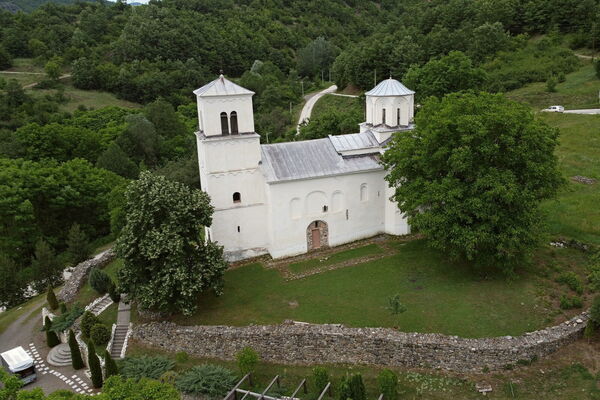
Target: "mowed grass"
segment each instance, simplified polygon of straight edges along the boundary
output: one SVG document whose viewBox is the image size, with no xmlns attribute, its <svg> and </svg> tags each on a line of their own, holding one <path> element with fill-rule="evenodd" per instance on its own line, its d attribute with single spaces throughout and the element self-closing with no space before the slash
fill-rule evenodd
<svg viewBox="0 0 600 400">
<path fill-rule="evenodd" d="M 62 111 L 72 112 L 75 111 L 78 107 L 83 106 L 89 109 L 97 109 L 109 106 L 115 106 L 127 108 L 140 108 L 142 105 L 117 98 L 114 94 L 106 92 L 91 90 L 83 90 L 75 88 L 70 84 L 69 79 L 61 80 L 61 82 L 64 86 L 64 96 L 69 100 L 59 106 Z M 29 93 L 35 95 L 52 94 L 57 92 L 53 89 L 43 90 L 33 89 Z"/>
<path fill-rule="evenodd" d="M 565 82 L 559 83 L 556 87 L 556 92 L 548 92 L 546 89 L 546 83 L 535 83 L 527 85 L 522 88 L 509 92 L 507 96 L 516 101 L 526 104 L 536 110 L 540 110 L 548 107 L 552 105 L 562 105 L 567 109 L 599 108 L 600 104 L 598 95 L 600 90 L 600 81 L 596 76 L 594 67 L 590 62 L 582 61 L 583 65 L 580 69 L 567 75 Z"/>
<path fill-rule="evenodd" d="M 428 248 L 424 239 L 398 245 L 399 254 L 370 262 L 322 273 L 298 280 L 284 281 L 277 270 L 264 268 L 261 264 L 252 264 L 225 273 L 225 293 L 219 298 L 208 292 L 200 297 L 198 313 L 190 317 L 175 316 L 174 321 L 183 324 L 243 325 L 254 324 L 277 324 L 289 319 L 317 323 L 342 323 L 348 326 L 361 327 L 394 327 L 407 332 L 436 332 L 467 337 L 515 335 L 539 328 L 543 325 L 544 316 L 536 304 L 535 288 L 531 280 L 524 278 L 510 283 L 503 277 L 482 279 L 465 266 L 451 263 L 440 254 Z M 389 297 L 399 294 L 408 311 L 400 315 L 392 315 L 387 308 Z"/>
<path fill-rule="evenodd" d="M 556 153 L 559 159 L 560 169 L 566 180 L 566 184 L 560 191 L 557 198 L 544 203 L 542 209 L 547 214 L 546 218 L 549 232 L 552 236 L 565 236 L 589 243 L 600 244 L 600 120 L 600 115 L 550 114 L 540 116 L 547 124 L 560 128 L 560 144 Z M 597 179 L 599 182 L 592 185 L 588 185 L 572 181 L 570 178 L 577 175 Z"/>
<path fill-rule="evenodd" d="M 382 248 L 374 244 L 364 246 L 347 250 L 336 253 L 327 257 L 310 259 L 305 261 L 290 264 L 286 267 L 293 273 L 299 273 L 311 270 L 317 268 L 362 257 L 384 253 Z"/>
</svg>

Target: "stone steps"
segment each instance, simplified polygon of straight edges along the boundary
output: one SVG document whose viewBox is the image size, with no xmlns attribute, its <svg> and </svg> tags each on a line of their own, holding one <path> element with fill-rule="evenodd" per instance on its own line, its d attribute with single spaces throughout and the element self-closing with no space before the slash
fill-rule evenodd
<svg viewBox="0 0 600 400">
<path fill-rule="evenodd" d="M 92 307 L 89 311 L 91 312 L 95 315 L 99 315 L 105 308 L 111 304 L 112 304 L 112 299 L 111 301 L 110 297 L 107 297 Z"/>
<path fill-rule="evenodd" d="M 59 367 L 66 366 L 71 366 L 71 352 L 68 344 L 64 343 L 59 345 L 58 345 L 51 349 L 48 355 L 47 360 L 48 364 Z"/>
<path fill-rule="evenodd" d="M 111 358 L 120 358 L 121 352 L 123 348 L 128 329 L 129 329 L 129 325 L 123 325 L 116 325 L 111 352 Z"/>
</svg>

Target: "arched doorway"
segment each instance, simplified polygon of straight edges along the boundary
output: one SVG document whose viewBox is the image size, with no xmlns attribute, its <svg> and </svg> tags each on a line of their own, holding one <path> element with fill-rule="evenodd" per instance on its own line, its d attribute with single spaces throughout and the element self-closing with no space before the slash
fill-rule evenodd
<svg viewBox="0 0 600 400">
<path fill-rule="evenodd" d="M 328 247 L 328 224 L 324 221 L 318 220 L 310 223 L 308 227 L 306 232 L 307 238 L 307 250 L 310 251 L 319 249 L 324 247 Z"/>
</svg>

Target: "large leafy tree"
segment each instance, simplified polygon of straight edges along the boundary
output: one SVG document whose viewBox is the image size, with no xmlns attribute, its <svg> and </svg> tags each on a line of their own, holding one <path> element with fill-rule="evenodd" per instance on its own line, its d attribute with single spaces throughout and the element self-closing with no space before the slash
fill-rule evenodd
<svg viewBox="0 0 600 400">
<path fill-rule="evenodd" d="M 116 244 L 118 254 L 124 261 L 124 265 L 119 274 L 120 287 L 144 308 L 172 312 L 177 311 L 190 315 L 196 308 L 196 298 L 199 293 L 212 287 L 219 295 L 222 289 L 222 277 L 227 265 L 223 258 L 223 249 L 210 241 L 204 242 L 201 233 L 203 226 L 211 226 L 213 210 L 208 195 L 178 182 L 172 182 L 163 177 L 144 172 L 138 181 L 132 182 L 126 192 L 126 203 L 124 207 L 127 221 Z"/>
<path fill-rule="evenodd" d="M 484 266 L 497 265 L 509 267 L 522 258 L 538 239 L 540 217 L 539 202 L 554 195 L 562 180 L 558 170 L 554 150 L 557 144 L 558 131 L 539 120 L 526 108 L 499 95 L 466 93 L 448 95 L 444 99 L 430 98 L 416 118 L 416 131 L 399 134 L 385 154 L 384 160 L 389 172 L 387 179 L 395 189 L 394 198 L 414 229 L 425 233 L 433 246 L 446 251 L 449 255 L 468 259 Z"/>
</svg>

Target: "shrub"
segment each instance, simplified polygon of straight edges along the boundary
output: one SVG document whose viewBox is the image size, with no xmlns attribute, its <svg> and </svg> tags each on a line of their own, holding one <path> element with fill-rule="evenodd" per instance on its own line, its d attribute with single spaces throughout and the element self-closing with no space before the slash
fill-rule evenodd
<svg viewBox="0 0 600 400">
<path fill-rule="evenodd" d="M 255 350 L 250 347 L 244 347 L 241 351 L 237 353 L 236 357 L 239 369 L 242 375 L 245 375 L 253 372 L 256 366 L 260 359 L 258 354 Z"/>
<path fill-rule="evenodd" d="M 583 302 L 581 298 L 578 296 L 569 297 L 565 295 L 562 295 L 560 301 L 560 308 L 565 310 L 569 309 L 580 308 L 583 306 Z"/>
<path fill-rule="evenodd" d="M 388 298 L 388 305 L 387 309 L 394 315 L 398 315 L 405 312 L 407 308 L 404 304 L 400 302 L 400 294 L 396 294 L 396 295 Z"/>
<path fill-rule="evenodd" d="M 143 356 L 138 357 L 127 357 L 119 364 L 120 374 L 126 378 L 132 378 L 138 380 L 142 378 L 159 379 L 166 371 L 171 370 L 174 366 L 174 362 L 164 357 L 158 356 L 153 357 Z"/>
<path fill-rule="evenodd" d="M 570 271 L 569 272 L 565 272 L 559 275 L 555 282 L 563 284 L 567 286 L 572 290 L 581 295 L 584 291 L 583 284 L 580 279 L 574 272 Z"/>
<path fill-rule="evenodd" d="M 107 293 L 109 289 L 112 282 L 111 278 L 102 270 L 98 268 L 93 268 L 90 273 L 89 281 L 90 285 L 98 294 L 102 295 Z"/>
<path fill-rule="evenodd" d="M 56 333 L 52 329 L 52 322 L 48 316 L 45 317 L 45 322 L 44 327 L 46 334 L 46 340 L 48 347 L 52 348 L 60 344 L 60 341 Z"/>
<path fill-rule="evenodd" d="M 46 297 L 48 306 L 49 306 L 50 310 L 56 310 L 59 306 L 58 301 L 55 294 L 53 289 L 52 286 L 48 286 L 48 289 Z"/>
<path fill-rule="evenodd" d="M 558 82 L 557 81 L 556 77 L 552 76 L 546 80 L 546 88 L 548 92 L 556 92 L 556 86 Z"/>
<path fill-rule="evenodd" d="M 593 321 L 589 320 L 584 331 L 584 338 L 588 339 L 588 340 L 593 338 L 595 336 L 596 332 L 596 325 Z"/>
<path fill-rule="evenodd" d="M 108 290 L 109 296 L 114 303 L 119 303 L 121 298 L 121 295 L 116 285 L 112 282 L 111 281 L 111 285 L 110 285 Z"/>
<path fill-rule="evenodd" d="M 351 393 L 351 400 L 366 400 L 366 393 L 364 384 L 362 378 L 361 374 L 353 374 L 349 380 L 349 385 Z"/>
<path fill-rule="evenodd" d="M 168 384 L 175 386 L 178 376 L 177 372 L 170 370 L 172 371 L 167 371 L 159 378 L 160 382 Z"/>
<path fill-rule="evenodd" d="M 211 398 L 221 398 L 237 383 L 237 378 L 233 372 L 220 366 L 205 364 L 204 365 L 196 366 L 179 376 L 176 382 L 176 387 L 180 390 L 186 393 L 198 395 L 205 395 Z"/>
<path fill-rule="evenodd" d="M 88 311 L 86 311 L 83 315 L 82 319 L 81 320 L 81 329 L 82 333 L 85 338 L 89 338 L 90 336 L 91 330 L 93 326 L 101 323 L 100 319 L 92 313 Z"/>
<path fill-rule="evenodd" d="M 595 292 L 600 292 L 600 264 L 593 267 L 592 268 L 591 272 L 588 276 L 589 285 L 591 290 Z"/>
<path fill-rule="evenodd" d="M 312 371 L 316 389 L 318 393 L 320 393 L 324 390 L 326 386 L 329 381 L 329 377 L 328 373 L 326 369 L 322 367 L 315 367 Z"/>
<path fill-rule="evenodd" d="M 177 363 L 185 363 L 189 361 L 189 356 L 186 352 L 182 351 L 181 352 L 177 352 L 175 356 L 175 359 Z"/>
<path fill-rule="evenodd" d="M 111 331 L 106 325 L 102 324 L 95 324 L 92 328 L 90 332 L 90 338 L 94 343 L 95 345 L 100 346 L 105 346 L 111 338 Z"/>
<path fill-rule="evenodd" d="M 59 309 L 61 314 L 64 314 L 68 312 L 67 306 L 64 302 L 60 302 L 59 305 Z"/>
<path fill-rule="evenodd" d="M 92 383 L 95 388 L 101 388 L 103 384 L 102 370 L 98 356 L 97 356 L 94 344 L 91 340 L 88 344 L 88 364 L 90 371 Z"/>
<path fill-rule="evenodd" d="M 590 320 L 596 324 L 598 327 L 600 324 L 600 295 L 599 295 L 594 298 L 592 305 L 590 309 Z"/>
<path fill-rule="evenodd" d="M 348 376 L 344 376 L 341 381 L 338 390 L 338 399 L 341 400 L 345 400 L 352 399 L 352 392 L 350 387 L 349 380 Z"/>
<path fill-rule="evenodd" d="M 75 336 L 74 332 L 70 328 L 69 333 L 68 344 L 69 344 L 71 355 L 71 360 L 73 369 L 78 370 L 85 366 L 82 358 L 80 349 Z"/>
<path fill-rule="evenodd" d="M 394 372 L 388 369 L 384 369 L 378 376 L 378 381 L 380 392 L 384 396 L 384 400 L 394 400 L 397 398 L 398 388 L 398 378 Z"/>
<path fill-rule="evenodd" d="M 117 375 L 119 374 L 118 368 L 115 362 L 110 355 L 110 353 L 106 349 L 104 353 L 105 365 L 105 379 L 107 379 L 112 376 Z"/>
<path fill-rule="evenodd" d="M 71 308 L 64 313 L 54 318 L 52 326 L 52 330 L 56 332 L 61 332 L 65 331 L 71 327 L 74 323 L 84 312 L 83 308 L 79 304 L 74 304 Z"/>
</svg>

